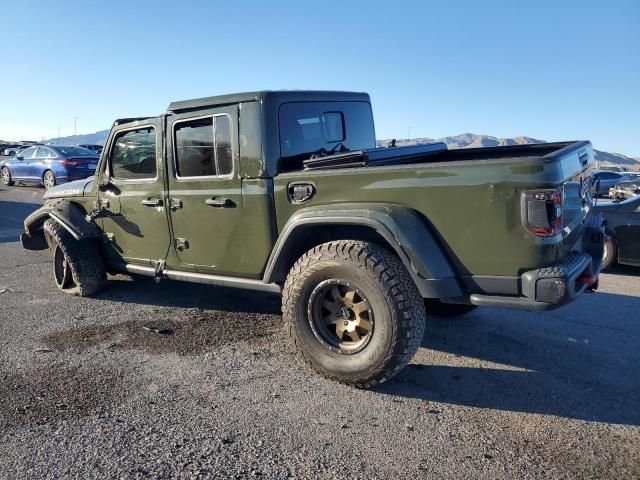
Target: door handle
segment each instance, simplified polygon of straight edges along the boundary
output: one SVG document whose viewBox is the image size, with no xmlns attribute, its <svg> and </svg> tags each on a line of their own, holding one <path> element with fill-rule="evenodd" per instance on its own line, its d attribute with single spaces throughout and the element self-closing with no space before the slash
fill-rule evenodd
<svg viewBox="0 0 640 480">
<path fill-rule="evenodd" d="M 152 207 L 157 207 L 162 206 L 163 202 L 162 203 L 162 199 L 156 198 L 152 199 L 148 199 L 140 201 L 142 205 Z"/>
<path fill-rule="evenodd" d="M 215 198 L 211 199 L 207 199 L 204 204 L 211 206 L 219 208 L 230 208 L 235 207 L 235 204 L 231 199 L 227 198 Z"/>
</svg>

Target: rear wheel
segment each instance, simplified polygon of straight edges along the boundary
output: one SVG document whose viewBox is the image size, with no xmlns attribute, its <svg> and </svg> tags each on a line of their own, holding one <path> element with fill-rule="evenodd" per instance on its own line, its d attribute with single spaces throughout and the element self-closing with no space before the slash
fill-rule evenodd
<svg viewBox="0 0 640 480">
<path fill-rule="evenodd" d="M 51 188 L 56 185 L 56 180 L 55 176 L 53 172 L 49 170 L 48 170 L 44 173 L 43 178 L 43 184 L 47 189 Z"/>
<path fill-rule="evenodd" d="M 609 237 L 605 240 L 604 245 L 603 255 L 602 268 L 603 270 L 612 267 L 616 263 L 617 253 L 617 246 L 615 240 L 611 237 Z"/>
<path fill-rule="evenodd" d="M 424 299 L 425 309 L 428 315 L 431 315 L 444 318 L 453 318 L 465 315 L 476 309 L 478 306 L 465 304 L 451 304 L 445 303 L 437 299 Z"/>
<path fill-rule="evenodd" d="M 44 228 L 46 238 L 53 255 L 53 269 L 54 281 L 57 287 L 66 293 L 81 296 L 88 296 L 96 293 L 102 289 L 106 282 L 105 266 L 97 244 L 92 240 L 77 241 L 58 223 L 52 219 L 45 221 Z"/>
<path fill-rule="evenodd" d="M 3 184 L 9 186 L 13 185 L 14 183 L 11 178 L 11 175 L 9 170 L 6 166 L 1 169 L 0 173 L 0 177 Z"/>
<path fill-rule="evenodd" d="M 314 248 L 301 257 L 291 269 L 283 289 L 283 314 L 296 350 L 300 357 L 315 370 L 327 378 L 362 388 L 368 388 L 384 382 L 399 372 L 411 359 L 421 343 L 425 327 L 425 314 L 422 299 L 411 277 L 398 257 L 383 247 L 367 242 L 345 240 L 325 243 Z"/>
</svg>

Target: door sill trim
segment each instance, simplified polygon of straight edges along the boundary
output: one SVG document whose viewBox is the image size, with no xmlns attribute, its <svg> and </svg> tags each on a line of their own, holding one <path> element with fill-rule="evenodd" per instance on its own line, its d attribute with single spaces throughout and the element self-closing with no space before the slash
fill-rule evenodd
<svg viewBox="0 0 640 480">
<path fill-rule="evenodd" d="M 274 283 L 267 284 L 260 280 L 248 279 L 191 272 L 164 269 L 161 277 L 173 280 L 205 284 L 235 288 L 239 288 L 272 293 L 281 293 L 281 287 Z M 123 266 L 127 272 L 135 274 L 154 277 L 156 273 L 154 268 L 140 265 L 127 264 Z"/>
</svg>

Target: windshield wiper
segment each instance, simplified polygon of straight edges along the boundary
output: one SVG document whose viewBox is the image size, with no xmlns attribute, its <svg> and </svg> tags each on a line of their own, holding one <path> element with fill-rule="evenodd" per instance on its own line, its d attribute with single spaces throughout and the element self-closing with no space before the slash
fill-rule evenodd
<svg viewBox="0 0 640 480">
<path fill-rule="evenodd" d="M 336 153 L 344 153 L 350 151 L 344 144 L 340 142 L 333 147 L 329 151 L 323 147 L 311 153 L 310 159 L 314 159 L 321 158 L 332 155 Z"/>
<path fill-rule="evenodd" d="M 329 154 L 333 154 L 337 151 L 340 153 L 342 153 L 350 151 L 344 144 L 340 142 L 341 143 L 336 144 L 330 151 L 329 149 Z"/>
</svg>

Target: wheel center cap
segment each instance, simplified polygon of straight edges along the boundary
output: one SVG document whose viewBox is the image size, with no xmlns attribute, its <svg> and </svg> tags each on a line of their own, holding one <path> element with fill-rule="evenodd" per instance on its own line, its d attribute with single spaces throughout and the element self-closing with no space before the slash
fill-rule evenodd
<svg viewBox="0 0 640 480">
<path fill-rule="evenodd" d="M 350 313 L 349 309 L 345 306 L 344 306 L 340 309 L 340 313 L 343 319 L 348 320 L 350 317 Z"/>
</svg>

